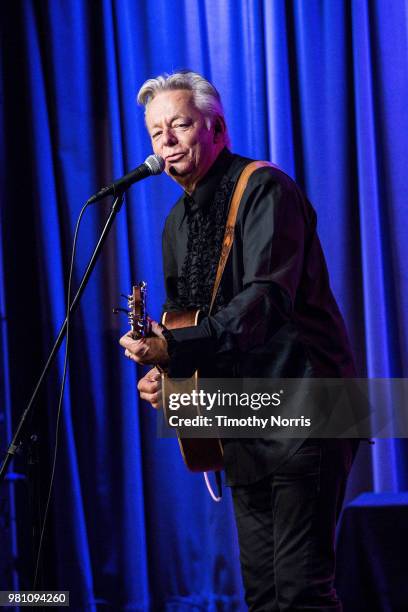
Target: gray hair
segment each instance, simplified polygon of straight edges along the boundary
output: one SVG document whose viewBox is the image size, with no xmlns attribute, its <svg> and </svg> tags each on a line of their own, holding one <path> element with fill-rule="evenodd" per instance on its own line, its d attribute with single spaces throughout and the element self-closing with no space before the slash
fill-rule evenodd
<svg viewBox="0 0 408 612">
<path fill-rule="evenodd" d="M 192 92 L 195 106 L 202 113 L 204 117 L 212 122 L 216 120 L 217 117 L 221 117 L 226 126 L 224 111 L 219 93 L 215 87 L 207 80 L 199 74 L 191 71 L 186 70 L 176 72 L 169 74 L 165 73 L 154 78 L 146 80 L 140 89 L 137 96 L 137 102 L 146 109 L 149 103 L 159 92 L 175 90 L 187 90 Z M 225 135 L 225 142 L 229 145 L 229 137 L 226 128 Z M 207 121 L 207 126 L 209 129 L 211 124 Z"/>
</svg>

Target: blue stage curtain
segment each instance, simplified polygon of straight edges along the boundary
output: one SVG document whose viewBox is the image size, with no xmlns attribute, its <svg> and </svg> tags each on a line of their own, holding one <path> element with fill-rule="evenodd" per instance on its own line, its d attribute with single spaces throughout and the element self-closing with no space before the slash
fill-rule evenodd
<svg viewBox="0 0 408 612">
<path fill-rule="evenodd" d="M 0 129 L 3 279 L 7 331 L 6 354 L 11 373 L 6 386 L 12 395 L 14 423 L 25 404 L 41 366 L 64 317 L 66 276 L 75 222 L 82 203 L 101 186 L 141 163 L 150 152 L 141 109 L 136 106 L 135 93 L 146 78 L 185 67 L 202 73 L 216 84 L 223 98 L 234 152 L 276 162 L 303 186 L 318 212 L 320 234 L 328 262 L 334 291 L 345 316 L 361 373 L 373 377 L 407 376 L 408 265 L 407 260 L 407 167 L 408 135 L 407 20 L 405 0 L 293 0 L 93 0 L 19 0 L 0 3 L 2 37 Z M 192 475 L 185 470 L 175 441 L 156 439 L 154 411 L 139 401 L 136 389 L 138 374 L 133 364 L 124 358 L 116 340 L 126 331 L 126 319 L 112 316 L 112 309 L 137 279 L 148 281 L 150 313 L 158 318 L 163 300 L 160 246 L 163 221 L 180 191 L 166 176 L 147 180 L 131 189 L 73 322 L 70 369 L 63 409 L 63 421 L 46 559 L 52 559 L 53 584 L 70 591 L 74 610 L 239 610 L 242 596 L 229 494 L 216 506 L 209 498 L 200 475 Z M 373 481 L 374 491 L 400 491 L 408 485 L 408 465 L 405 440 L 378 441 L 362 480 Z M 89 210 L 82 225 L 74 282 L 79 280 L 109 209 L 108 201 Z M 57 401 L 56 390 L 63 366 L 60 354 L 40 408 L 49 425 L 48 443 L 52 449 Z"/>
</svg>

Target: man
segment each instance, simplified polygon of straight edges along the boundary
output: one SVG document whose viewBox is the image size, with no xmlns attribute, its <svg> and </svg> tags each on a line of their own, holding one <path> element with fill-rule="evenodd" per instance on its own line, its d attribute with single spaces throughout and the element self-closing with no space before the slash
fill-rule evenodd
<svg viewBox="0 0 408 612">
<path fill-rule="evenodd" d="M 141 364 L 155 364 L 167 367 L 171 375 L 186 375 L 201 367 L 208 376 L 271 377 L 328 377 L 355 376 L 354 367 L 342 318 L 330 289 L 325 262 L 316 232 L 316 215 L 310 204 L 295 183 L 277 167 L 260 168 L 251 176 L 241 202 L 235 227 L 234 242 L 213 311 L 195 327 L 168 331 L 153 323 L 154 337 L 136 341 L 125 335 L 120 341 L 128 357 Z M 347 478 L 355 453 L 355 445 L 347 440 L 253 440 L 225 440 L 224 451 L 227 484 L 231 486 L 238 532 L 246 600 L 250 610 L 342 610 L 333 587 L 334 563 L 334 530 L 342 503 Z M 147 81 L 139 91 L 138 101 L 145 106 L 145 120 L 155 153 L 163 157 L 166 172 L 185 190 L 166 220 L 163 236 L 164 273 L 167 298 L 164 310 L 180 310 L 198 308 L 208 313 L 231 195 L 241 172 L 250 160 L 231 154 L 227 147 L 229 140 L 220 97 L 212 85 L 195 72 L 181 72 Z M 139 383 L 140 396 L 157 408 L 160 404 L 160 373 L 154 367 Z"/>
</svg>

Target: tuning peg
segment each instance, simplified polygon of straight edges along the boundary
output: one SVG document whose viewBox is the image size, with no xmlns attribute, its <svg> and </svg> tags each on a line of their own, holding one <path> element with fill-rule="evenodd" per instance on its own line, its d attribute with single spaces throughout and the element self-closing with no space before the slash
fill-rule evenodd
<svg viewBox="0 0 408 612">
<path fill-rule="evenodd" d="M 113 308 L 113 312 L 114 314 L 118 314 L 120 312 L 127 313 L 125 314 L 129 315 L 129 311 L 123 308 L 117 307 L 119 308 Z"/>
</svg>

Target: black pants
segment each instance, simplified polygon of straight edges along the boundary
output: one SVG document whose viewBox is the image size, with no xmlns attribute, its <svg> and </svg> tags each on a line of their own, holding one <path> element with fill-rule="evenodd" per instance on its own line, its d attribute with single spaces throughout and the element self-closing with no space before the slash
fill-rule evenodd
<svg viewBox="0 0 408 612">
<path fill-rule="evenodd" d="M 273 474 L 252 485 L 232 487 L 235 514 L 239 537 L 241 566 L 248 607 L 251 612 L 293 611 L 341 611 L 342 607 L 333 587 L 335 564 L 334 544 L 336 523 L 342 506 L 347 479 L 359 442 L 346 440 L 312 440 L 307 442 Z"/>
</svg>

